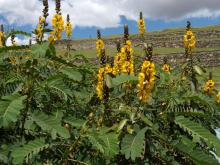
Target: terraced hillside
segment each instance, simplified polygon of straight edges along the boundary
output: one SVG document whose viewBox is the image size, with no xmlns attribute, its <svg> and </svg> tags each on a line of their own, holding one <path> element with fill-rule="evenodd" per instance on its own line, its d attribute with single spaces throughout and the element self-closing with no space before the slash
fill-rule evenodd
<svg viewBox="0 0 220 165">
<path fill-rule="evenodd" d="M 149 32 L 145 34 L 144 39 L 146 43 L 152 43 L 154 48 L 155 60 L 158 60 L 158 62 L 161 62 L 162 57 L 166 56 L 170 57 L 170 61 L 174 63 L 177 61 L 181 61 L 184 53 L 183 42 L 183 36 L 185 32 L 185 29 L 168 29 L 161 31 Z M 198 28 L 194 28 L 193 30 L 196 36 L 197 42 L 195 52 L 195 56 L 201 57 L 201 61 L 206 65 L 211 66 L 220 66 L 220 24 L 215 26 L 210 26 Z M 71 41 L 71 47 L 76 50 L 73 54 L 83 54 L 87 56 L 92 58 L 96 57 L 95 43 L 96 39 L 83 39 Z M 118 40 L 122 41 L 123 35 L 114 35 L 116 36 L 104 37 L 103 39 L 105 43 L 106 47 L 106 53 L 110 56 L 114 56 L 116 52 L 115 43 Z M 61 49 L 59 49 L 62 54 L 66 46 L 66 41 L 61 41 L 56 45 Z M 136 35 L 131 35 L 131 39 L 134 45 L 140 43 L 140 38 Z M 135 54 L 140 56 L 144 55 L 140 48 L 135 48 Z"/>
<path fill-rule="evenodd" d="M 184 46 L 182 41 L 185 30 L 183 29 L 168 29 L 168 30 L 149 32 L 144 36 L 145 41 L 154 45 L 154 47 L 178 48 L 179 48 Z M 218 26 L 210 26 L 199 28 L 194 28 L 193 30 L 196 36 L 197 40 L 197 47 L 200 48 L 220 47 L 219 42 L 220 44 L 220 25 L 216 25 Z M 82 39 L 80 40 L 72 41 L 73 47 L 74 47 L 81 50 L 82 49 L 95 49 L 95 39 Z M 116 40 L 120 40 L 122 39 L 122 35 L 115 35 L 117 36 L 107 37 L 103 38 L 107 47 L 113 47 L 115 46 L 115 42 Z M 140 39 L 137 35 L 131 35 L 131 40 L 132 40 L 134 44 L 139 43 Z M 63 42 L 64 41 L 61 41 L 61 46 Z"/>
</svg>

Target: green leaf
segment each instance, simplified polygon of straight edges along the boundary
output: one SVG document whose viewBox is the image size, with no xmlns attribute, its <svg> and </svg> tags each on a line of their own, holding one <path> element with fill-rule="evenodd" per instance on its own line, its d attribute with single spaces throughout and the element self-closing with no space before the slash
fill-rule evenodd
<svg viewBox="0 0 220 165">
<path fill-rule="evenodd" d="M 192 135 L 192 136 L 194 140 L 195 141 L 199 142 L 200 139 L 203 139 L 210 148 L 214 147 L 216 149 L 216 153 L 219 157 L 220 155 L 220 140 L 208 130 L 199 124 L 193 121 L 189 120 L 189 119 L 182 116 L 178 116 L 177 118 L 176 116 L 175 123 L 178 125 L 185 131 Z"/>
<path fill-rule="evenodd" d="M 67 129 L 66 128 L 61 126 L 61 122 L 63 114 L 59 111 L 58 110 L 55 114 L 51 115 L 46 115 L 45 113 L 41 112 L 39 112 L 32 114 L 32 119 L 37 125 L 41 127 L 41 129 L 51 134 L 52 138 L 56 140 L 57 134 L 66 139 L 70 137 L 70 135 Z"/>
<path fill-rule="evenodd" d="M 65 119 L 64 120 L 64 121 L 74 127 L 79 128 L 83 126 L 85 124 L 86 120 L 78 119 L 73 117 L 69 117 Z"/>
<path fill-rule="evenodd" d="M 196 144 L 192 142 L 192 141 L 185 137 L 183 137 L 180 142 L 174 145 L 177 149 L 189 158 L 196 164 L 207 165 L 218 165 L 218 163 L 210 154 L 206 153 L 200 149 L 201 148 L 196 147 Z"/>
<path fill-rule="evenodd" d="M 4 148 L 0 147 L 0 163 L 3 162 L 6 164 L 8 164 L 8 153 L 7 149 L 5 150 Z M 6 147 L 8 147 L 7 145 Z"/>
<path fill-rule="evenodd" d="M 49 147 L 49 144 L 45 144 L 44 139 L 36 139 L 34 140 L 29 142 L 29 143 L 19 147 L 14 147 L 14 149 L 12 151 L 11 155 L 13 159 L 13 164 L 22 164 L 26 158 L 26 162 L 28 163 L 28 160 L 32 158 L 34 154 L 35 155 L 37 154 L 41 151 L 44 150 L 44 149 Z"/>
<path fill-rule="evenodd" d="M 67 68 L 62 68 L 61 73 L 62 73 L 68 77 L 70 79 L 74 81 L 80 82 L 82 79 L 82 74 L 78 71 L 76 69 L 69 67 L 65 67 Z"/>
<path fill-rule="evenodd" d="M 137 77 L 133 75 L 121 75 L 117 76 L 117 77 L 112 79 L 112 82 L 114 86 L 117 86 L 122 84 L 126 82 L 135 81 L 137 81 Z"/>
<path fill-rule="evenodd" d="M 128 121 L 128 119 L 123 119 L 118 125 L 118 126 L 117 132 L 120 132 L 124 127 L 127 123 Z"/>
<path fill-rule="evenodd" d="M 41 44 L 34 44 L 31 48 L 33 57 L 36 58 L 40 58 L 45 57 L 47 51 L 49 47 L 49 42 L 45 42 Z"/>
<path fill-rule="evenodd" d="M 72 96 L 72 92 L 71 91 L 64 83 L 62 77 L 61 78 L 58 74 L 58 76 L 53 76 L 44 81 L 41 85 L 45 88 L 46 87 L 50 88 L 54 93 L 56 93 L 61 97 L 59 98 L 63 98 L 66 101 L 69 95 L 70 97 Z"/>
<path fill-rule="evenodd" d="M 26 96 L 22 96 L 18 94 L 13 94 L 15 95 L 7 96 L 2 97 L 1 101 L 0 102 L 0 127 L 8 127 L 11 122 L 16 122 L 17 120 L 17 118 L 20 112 L 24 107 L 23 102 L 26 98 Z"/>
<path fill-rule="evenodd" d="M 107 87 L 110 88 L 112 88 L 113 87 L 112 78 L 108 73 L 105 77 Z"/>
<path fill-rule="evenodd" d="M 126 159 L 128 159 L 130 158 L 134 161 L 136 158 L 141 157 L 143 156 L 145 147 L 145 133 L 147 129 L 148 128 L 143 128 L 143 129 L 139 131 L 136 135 L 127 135 L 123 138 L 121 148 L 121 153 L 125 155 Z"/>
<path fill-rule="evenodd" d="M 193 68 L 195 72 L 199 75 L 202 75 L 204 72 L 203 71 L 199 66 L 195 65 Z"/>
<path fill-rule="evenodd" d="M 142 121 L 146 124 L 151 127 L 153 126 L 153 124 L 148 118 L 148 117 L 143 114 L 141 114 L 140 117 Z"/>
<path fill-rule="evenodd" d="M 92 143 L 93 148 L 99 150 L 104 156 L 108 158 L 112 158 L 117 154 L 119 153 L 119 146 L 118 135 L 114 133 L 106 133 L 105 131 L 101 131 L 99 132 L 91 132 L 88 136 L 89 141 Z"/>
</svg>

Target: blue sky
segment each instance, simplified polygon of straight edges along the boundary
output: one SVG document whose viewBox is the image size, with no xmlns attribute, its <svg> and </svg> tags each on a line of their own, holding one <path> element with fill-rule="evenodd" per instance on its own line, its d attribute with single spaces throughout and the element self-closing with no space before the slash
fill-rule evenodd
<svg viewBox="0 0 220 165">
<path fill-rule="evenodd" d="M 68 0 L 62 0 L 61 9 L 62 13 L 65 19 L 66 14 L 70 14 L 71 19 L 73 26 L 73 39 L 95 37 L 97 29 L 101 29 L 102 34 L 106 36 L 107 35 L 119 34 L 123 33 L 123 25 L 128 24 L 131 33 L 137 33 L 137 24 L 136 22 L 139 16 L 139 12 L 142 11 L 146 20 L 147 31 L 161 30 L 171 28 L 184 27 L 187 20 L 191 21 L 194 27 L 220 24 L 220 0 L 143 0 Z M 4 24 L 11 27 L 15 27 L 17 29 L 30 32 L 37 26 L 38 18 L 42 14 L 43 4 L 38 0 L 0 0 L 0 24 Z M 55 11 L 55 5 L 53 0 L 49 0 L 49 24 Z M 24 43 L 21 38 L 18 38 L 20 42 Z"/>
<path fill-rule="evenodd" d="M 149 19 L 145 19 L 146 23 L 147 30 L 148 32 L 172 28 L 185 27 L 188 20 L 192 22 L 193 27 L 197 27 L 215 25 L 220 25 L 220 17 L 216 17 L 214 18 L 192 18 L 179 20 L 171 21 L 165 21 L 161 19 L 159 20 Z M 124 17 L 122 17 L 120 22 L 121 26 L 120 27 L 110 28 L 101 29 L 102 35 L 105 36 L 117 34 L 122 34 L 123 32 L 123 26 L 124 24 L 128 24 L 129 26 L 129 31 L 134 34 L 137 33 L 137 22 L 135 21 L 129 20 Z M 89 27 L 91 28 L 85 27 L 77 27 L 73 29 L 73 38 L 83 38 L 96 37 L 96 33 L 97 27 Z"/>
</svg>

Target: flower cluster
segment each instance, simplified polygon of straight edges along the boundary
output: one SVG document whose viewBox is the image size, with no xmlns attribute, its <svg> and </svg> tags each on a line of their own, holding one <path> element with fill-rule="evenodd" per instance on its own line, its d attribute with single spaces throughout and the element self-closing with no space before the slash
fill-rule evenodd
<svg viewBox="0 0 220 165">
<path fill-rule="evenodd" d="M 217 95 L 217 102 L 220 103 L 220 90 Z"/>
<path fill-rule="evenodd" d="M 151 92 L 154 87 L 155 77 L 155 67 L 154 63 L 147 60 L 146 59 L 142 65 L 141 71 L 138 76 L 137 94 L 138 97 L 141 101 L 146 102 L 149 100 Z"/>
<path fill-rule="evenodd" d="M 138 21 L 138 25 L 139 33 L 140 36 L 143 36 L 146 30 L 145 26 L 145 22 L 142 15 L 142 12 L 140 12 L 140 17 Z"/>
<path fill-rule="evenodd" d="M 98 72 L 97 76 L 98 80 L 96 88 L 96 92 L 100 100 L 103 100 L 103 92 L 104 80 L 104 76 L 105 68 L 101 67 Z"/>
<path fill-rule="evenodd" d="M 97 40 L 96 43 L 97 56 L 100 57 L 102 53 L 102 49 L 106 48 L 105 47 L 103 40 L 101 38 Z"/>
<path fill-rule="evenodd" d="M 106 65 L 100 68 L 99 69 L 97 76 L 97 80 L 98 80 L 96 88 L 96 92 L 100 100 L 103 100 L 104 96 L 104 91 L 103 93 L 104 89 L 104 78 L 105 74 L 111 74 L 113 71 L 112 67 L 107 63 L 108 64 L 104 64 Z"/>
<path fill-rule="evenodd" d="M 65 27 L 66 35 L 68 39 L 70 39 L 72 34 L 72 25 L 70 21 L 69 15 L 67 15 L 67 21 Z"/>
<path fill-rule="evenodd" d="M 165 63 L 166 64 L 163 64 L 162 70 L 166 73 L 168 73 L 169 75 L 170 71 L 170 65 Z"/>
<path fill-rule="evenodd" d="M 4 32 L 0 31 L 0 47 L 4 46 L 3 45 L 4 39 Z"/>
<path fill-rule="evenodd" d="M 64 22 L 61 14 L 55 14 L 52 20 L 52 24 L 53 30 L 50 34 L 50 35 L 48 39 L 50 42 L 53 42 L 61 39 L 62 37 L 62 32 L 64 29 Z"/>
<path fill-rule="evenodd" d="M 41 16 L 39 18 L 39 22 L 37 26 L 37 27 L 36 31 L 35 29 L 36 33 L 37 36 L 36 36 L 38 40 L 42 38 L 43 36 L 43 25 L 45 21 L 45 18 Z"/>
<path fill-rule="evenodd" d="M 120 73 L 122 69 L 122 65 L 125 59 L 125 54 L 120 52 L 122 51 L 120 50 L 116 55 L 114 58 L 114 64 L 113 71 L 113 75 L 116 75 Z"/>
<path fill-rule="evenodd" d="M 186 49 L 191 50 L 194 48 L 195 48 L 196 40 L 194 35 L 191 29 L 192 28 L 188 28 L 185 35 L 184 36 L 184 45 Z"/>
<path fill-rule="evenodd" d="M 213 91 L 215 84 L 215 82 L 214 81 L 210 79 L 210 80 L 207 81 L 204 87 L 204 91 L 207 93 L 211 93 Z"/>
<path fill-rule="evenodd" d="M 130 40 L 126 40 L 125 44 L 124 45 L 121 49 L 121 64 L 122 62 L 121 71 L 122 73 L 130 75 L 130 74 L 134 74 L 134 64 L 133 60 L 134 62 L 133 53 L 133 48 L 131 47 L 132 43 Z"/>
</svg>

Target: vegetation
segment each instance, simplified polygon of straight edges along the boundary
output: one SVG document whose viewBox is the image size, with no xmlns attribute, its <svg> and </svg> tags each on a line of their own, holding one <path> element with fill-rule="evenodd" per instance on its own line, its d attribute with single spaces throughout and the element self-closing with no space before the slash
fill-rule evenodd
<svg viewBox="0 0 220 165">
<path fill-rule="evenodd" d="M 30 35 L 16 31 L 6 34 L 1 29 L 0 68 L 0 164 L 22 164 L 26 165 L 35 164 L 60 164 L 64 165 L 73 164 L 93 165 L 116 164 L 160 164 L 211 165 L 220 164 L 215 157 L 220 157 L 220 140 L 216 137 L 214 129 L 220 128 L 220 94 L 215 87 L 215 73 L 207 75 L 198 58 L 193 56 L 195 44 L 195 39 L 189 23 L 184 41 L 186 57 L 184 63 L 174 67 L 169 65 L 169 61 L 164 58 L 164 65 L 160 66 L 152 60 L 153 52 L 153 47 L 149 44 L 141 42 L 144 61 L 135 58 L 132 44 L 129 39 L 128 26 L 124 28 L 124 40 L 122 44 L 118 43 L 114 62 L 109 60 L 105 53 L 104 46 L 96 48 L 100 49 L 99 66 L 95 66 L 93 62 L 84 55 L 73 55 L 68 45 L 65 53 L 61 53 L 55 47 L 56 41 L 60 39 L 64 28 L 64 23 L 62 18 L 60 1 L 56 0 L 56 13 L 53 18 L 53 24 L 52 29 L 48 29 L 46 21 L 48 8 L 47 0 L 43 0 L 44 12 L 34 33 L 37 37 L 36 44 L 30 44 L 26 46 L 18 46 L 12 38 L 13 46 L 5 46 L 5 36 L 13 36 L 17 34 Z M 50 33 L 48 41 L 44 41 L 43 37 L 45 33 Z M 70 16 L 67 20 L 70 27 Z M 97 39 L 101 40 L 101 33 Z"/>
</svg>

